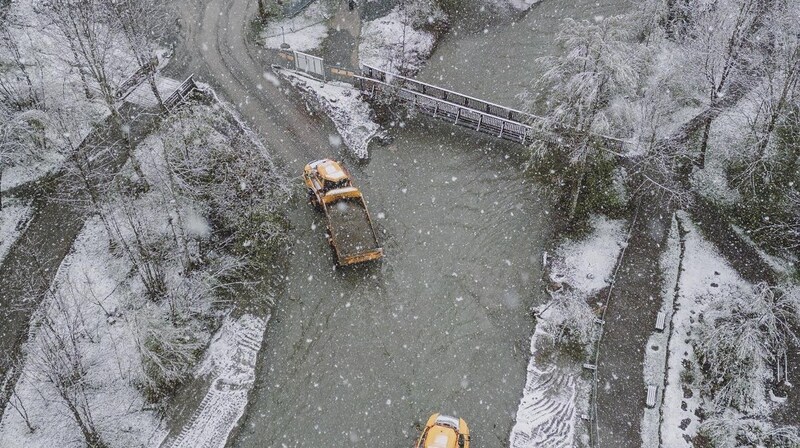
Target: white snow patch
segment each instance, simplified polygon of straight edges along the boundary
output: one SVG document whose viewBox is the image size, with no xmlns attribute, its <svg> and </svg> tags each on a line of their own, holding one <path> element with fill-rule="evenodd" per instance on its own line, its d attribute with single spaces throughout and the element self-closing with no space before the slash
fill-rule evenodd
<svg viewBox="0 0 800 448">
<path fill-rule="evenodd" d="M 249 315 L 244 315 L 238 319 L 226 318 L 222 327 L 215 336 L 201 365 L 196 373 L 196 377 L 209 376 L 213 379 L 208 391 L 197 410 L 180 434 L 169 446 L 173 448 L 192 448 L 201 446 L 205 448 L 224 448 L 230 433 L 244 413 L 247 403 L 247 396 L 254 383 L 257 355 L 261 345 L 269 316 L 264 319 Z"/>
<path fill-rule="evenodd" d="M 146 402 L 134 384 L 141 369 L 135 333 L 124 305 L 125 295 L 117 287 L 126 280 L 131 267 L 127 262 L 110 254 L 107 235 L 99 219 L 93 218 L 88 221 L 73 246 L 73 252 L 65 258 L 53 283 L 55 293 L 42 304 L 42 311 L 52 319 L 57 329 L 66 324 L 67 319 L 80 319 L 79 347 L 87 370 L 85 381 L 87 401 L 98 430 L 106 442 L 120 447 L 141 447 L 161 439 L 164 434 L 163 422 Z M 29 432 L 22 418 L 11 406 L 7 406 L 0 425 L 0 446 L 8 448 L 50 448 L 55 446 L 63 448 L 83 446 L 80 431 L 54 390 L 44 379 L 37 365 L 48 355 L 41 350 L 42 332 L 35 329 L 25 348 L 25 358 L 21 376 L 15 387 L 15 393 L 25 406 L 37 430 Z M 119 309 L 112 324 L 106 312 Z"/>
<path fill-rule="evenodd" d="M 526 11 L 532 7 L 533 5 L 537 4 L 542 0 L 484 0 L 485 2 L 490 3 L 494 6 L 501 9 L 505 9 L 512 8 L 517 11 Z"/>
<path fill-rule="evenodd" d="M 420 28 L 427 23 L 444 20 L 445 14 L 437 7 L 414 2 L 407 2 L 406 7 L 396 6 L 389 14 L 374 20 L 365 22 L 362 27 L 359 49 L 359 59 L 361 64 L 365 64 L 385 71 L 410 75 L 418 71 L 430 55 L 435 44 L 435 37 L 433 32 Z"/>
<path fill-rule="evenodd" d="M 531 340 L 531 355 L 525 389 L 517 411 L 516 420 L 510 436 L 510 447 L 515 448 L 531 448 L 543 446 L 568 448 L 576 445 L 577 415 L 586 411 L 591 383 L 582 377 L 581 365 L 556 354 L 558 349 L 553 347 L 553 335 L 548 332 L 548 328 L 557 327 L 566 321 L 577 320 L 591 333 L 595 314 L 586 301 L 609 284 L 605 281 L 612 276 L 617 259 L 626 239 L 625 220 L 613 220 L 600 216 L 592 216 L 591 221 L 593 231 L 588 237 L 577 241 L 566 241 L 557 249 L 552 261 L 550 277 L 552 281 L 567 284 L 571 290 L 561 289 L 552 293 L 553 299 L 550 304 L 541 305 L 536 328 Z M 549 355 L 539 356 L 546 351 Z"/>
<path fill-rule="evenodd" d="M 661 409 L 660 402 L 664 392 L 668 343 L 675 296 L 675 287 L 679 274 L 680 254 L 681 250 L 677 222 L 673 216 L 672 226 L 668 237 L 667 248 L 663 253 L 660 262 L 660 268 L 663 273 L 662 296 L 662 305 L 660 311 L 666 314 L 666 327 L 663 332 L 653 332 L 648 340 L 644 357 L 643 376 L 646 385 L 657 385 L 659 389 L 656 399 L 657 403 L 655 407 L 644 409 L 641 425 L 642 447 L 660 446 L 659 435 L 659 429 L 661 421 Z"/>
<path fill-rule="evenodd" d="M 293 18 L 288 18 L 268 23 L 260 35 L 262 44 L 267 48 L 280 49 L 284 41 L 290 46 L 290 50 L 303 51 L 316 50 L 328 35 L 328 27 L 327 23 L 330 17 L 328 6 L 329 2 L 317 1 L 308 6 L 303 12 Z"/>
<path fill-rule="evenodd" d="M 673 332 L 670 337 L 667 370 L 667 382 L 664 393 L 663 413 L 661 432 L 664 446 L 675 447 L 692 447 L 691 439 L 696 435 L 700 423 L 694 412 L 701 407 L 700 390 L 696 384 L 684 384 L 680 376 L 684 369 L 684 361 L 689 362 L 697 370 L 697 363 L 690 336 L 693 324 L 699 315 L 714 298 L 723 296 L 733 290 L 748 286 L 709 242 L 703 239 L 698 229 L 684 213 L 678 213 L 688 233 L 685 237 L 685 250 L 675 313 L 672 318 Z M 693 376 L 697 377 L 699 373 L 695 370 Z"/>
<path fill-rule="evenodd" d="M 602 216 L 592 216 L 591 223 L 594 232 L 585 240 L 567 242 L 559 248 L 552 262 L 552 280 L 561 283 L 566 283 L 583 293 L 587 297 L 608 285 L 608 280 L 611 276 L 616 263 L 616 259 L 625 240 L 624 220 L 611 220 Z"/>
<path fill-rule="evenodd" d="M 364 159 L 369 157 L 368 146 L 373 137 L 384 135 L 382 129 L 372 118 L 373 112 L 369 105 L 363 100 L 359 90 L 348 84 L 334 81 L 326 83 L 300 75 L 297 71 L 286 69 L 276 69 L 276 72 L 290 81 L 292 85 L 300 90 L 306 98 L 312 100 L 315 104 L 323 109 L 333 122 L 344 144 L 359 158 Z M 334 147 L 336 142 L 332 140 L 331 143 Z"/>
<path fill-rule="evenodd" d="M 552 344 L 551 337 L 538 326 L 531 339 L 531 352 L 526 383 L 516 416 L 516 420 L 511 432 L 510 441 L 511 448 L 534 448 L 544 446 L 569 448 L 574 446 L 576 415 L 576 401 L 580 380 L 580 370 L 574 366 L 563 367 L 552 364 L 545 367 L 537 365 L 537 348 L 544 344 Z"/>
</svg>

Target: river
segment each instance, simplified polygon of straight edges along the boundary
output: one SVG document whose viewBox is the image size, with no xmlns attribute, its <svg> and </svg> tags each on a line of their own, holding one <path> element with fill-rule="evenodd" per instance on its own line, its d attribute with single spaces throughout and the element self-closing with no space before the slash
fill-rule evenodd
<svg viewBox="0 0 800 448">
<path fill-rule="evenodd" d="M 385 260 L 372 265 L 336 270 L 325 238 L 323 217 L 299 199 L 289 207 L 293 241 L 284 293 L 277 298 L 260 357 L 257 382 L 241 425 L 228 445 L 238 447 L 396 447 L 412 445 L 421 425 L 433 411 L 463 416 L 470 425 L 475 447 L 506 446 L 524 383 L 532 324 L 529 308 L 544 301 L 541 279 L 541 255 L 552 234 L 551 200 L 522 173 L 525 149 L 422 118 L 398 122 L 392 145 L 372 147 L 369 163 L 347 163 L 366 197 L 386 250 Z M 565 2 L 545 1 L 515 23 L 475 17 L 469 28 L 455 27 L 443 40 L 420 78 L 512 107 L 521 105 L 515 96 L 538 77 L 536 57 L 551 53 L 558 20 L 564 17 L 589 18 L 618 11 L 624 2 Z M 191 43 L 227 42 L 233 53 L 219 50 L 200 52 L 183 70 L 202 74 L 242 111 L 245 117 L 272 146 L 280 135 L 277 153 L 299 173 L 306 158 L 327 154 L 337 155 L 297 108 L 266 87 L 263 100 L 254 85 L 259 82 L 258 55 L 244 48 L 234 25 L 241 17 L 225 9 L 220 25 L 205 26 L 187 13 L 186 27 L 204 26 Z"/>
</svg>

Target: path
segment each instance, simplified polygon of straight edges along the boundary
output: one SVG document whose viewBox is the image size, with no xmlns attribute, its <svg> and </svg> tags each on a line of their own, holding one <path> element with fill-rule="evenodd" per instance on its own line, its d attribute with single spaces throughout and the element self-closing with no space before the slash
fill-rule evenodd
<svg viewBox="0 0 800 448">
<path fill-rule="evenodd" d="M 35 210 L 27 229 L 10 250 L 0 269 L 0 352 L 10 358 L 17 356 L 20 346 L 27 338 L 27 333 L 31 317 L 82 227 L 86 214 L 76 203 L 74 193 L 81 190 L 79 179 L 66 173 L 47 179 L 35 194 L 33 204 Z M 110 116 L 104 123 L 100 125 L 82 142 L 81 147 L 98 156 L 98 173 L 105 175 L 115 174 L 127 159 L 127 147 Z M 119 112 L 131 122 L 131 133 L 134 137 L 134 144 L 144 135 L 153 124 L 157 115 L 144 114 L 140 108 L 126 103 Z M 14 385 L 14 372 L 9 371 L 8 366 L 0 362 L 0 378 L 4 378 L 3 384 Z M 0 416 L 5 408 L 5 391 L 0 391 Z"/>
<path fill-rule="evenodd" d="M 358 52 L 358 48 L 361 30 L 361 21 L 358 9 L 349 10 L 347 1 L 339 1 L 339 6 L 330 22 L 331 29 L 328 37 L 324 43 L 323 54 L 326 64 L 330 65 L 354 68 L 359 67 Z"/>
<path fill-rule="evenodd" d="M 643 377 L 644 351 L 648 339 L 654 327 L 656 316 L 661 306 L 661 292 L 662 282 L 659 261 L 670 227 L 673 209 L 668 198 L 660 197 L 643 199 L 629 239 L 627 248 L 620 262 L 606 312 L 603 338 L 601 342 L 597 367 L 597 446 L 619 448 L 641 446 L 640 426 L 646 399 L 646 388 Z"/>
</svg>

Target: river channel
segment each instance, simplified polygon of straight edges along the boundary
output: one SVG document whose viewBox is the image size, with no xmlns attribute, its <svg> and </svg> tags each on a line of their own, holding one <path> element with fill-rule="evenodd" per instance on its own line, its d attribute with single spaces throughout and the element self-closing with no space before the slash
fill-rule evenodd
<svg viewBox="0 0 800 448">
<path fill-rule="evenodd" d="M 525 380 L 529 340 L 532 331 L 531 306 L 542 302 L 541 258 L 552 231 L 551 200 L 523 174 L 524 149 L 421 118 L 411 118 L 393 130 L 393 144 L 373 147 L 367 164 L 348 163 L 358 186 L 363 189 L 386 251 L 384 261 L 365 267 L 334 269 L 331 252 L 324 238 L 324 218 L 300 199 L 289 208 L 293 242 L 284 296 L 278 297 L 260 357 L 258 379 L 249 406 L 231 445 L 237 447 L 408 447 L 418 435 L 418 425 L 435 411 L 461 416 L 470 424 L 475 447 L 505 447 Z M 516 23 L 475 20 L 469 30 L 456 27 L 441 43 L 420 78 L 512 107 L 521 105 L 516 96 L 538 77 L 536 58 L 551 53 L 558 20 L 565 17 L 588 18 L 620 12 L 623 2 L 576 1 L 544 1 Z"/>
</svg>

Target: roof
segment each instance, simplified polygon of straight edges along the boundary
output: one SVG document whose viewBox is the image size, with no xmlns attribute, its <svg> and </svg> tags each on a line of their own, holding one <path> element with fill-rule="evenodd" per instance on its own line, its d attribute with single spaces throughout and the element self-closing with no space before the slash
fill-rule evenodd
<svg viewBox="0 0 800 448">
<path fill-rule="evenodd" d="M 347 178 L 348 177 L 339 163 L 335 161 L 331 160 L 325 160 L 316 167 L 318 173 L 321 178 L 333 182 L 338 182 Z"/>
<path fill-rule="evenodd" d="M 456 448 L 457 444 L 457 434 L 454 429 L 437 425 L 430 428 L 425 438 L 424 448 Z"/>
</svg>

